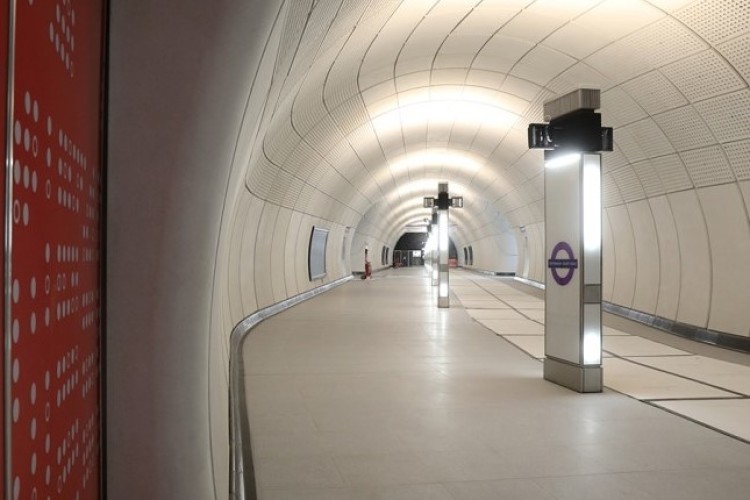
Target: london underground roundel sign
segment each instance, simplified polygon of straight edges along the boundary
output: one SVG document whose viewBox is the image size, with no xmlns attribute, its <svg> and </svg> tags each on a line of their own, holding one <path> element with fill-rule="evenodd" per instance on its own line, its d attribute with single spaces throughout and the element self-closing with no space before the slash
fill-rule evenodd
<svg viewBox="0 0 750 500">
<path fill-rule="evenodd" d="M 552 251 L 551 257 L 548 261 L 548 266 L 555 281 L 558 285 L 563 286 L 567 285 L 571 281 L 578 266 L 578 260 L 575 258 L 572 247 L 566 242 L 560 242 L 555 245 Z"/>
</svg>

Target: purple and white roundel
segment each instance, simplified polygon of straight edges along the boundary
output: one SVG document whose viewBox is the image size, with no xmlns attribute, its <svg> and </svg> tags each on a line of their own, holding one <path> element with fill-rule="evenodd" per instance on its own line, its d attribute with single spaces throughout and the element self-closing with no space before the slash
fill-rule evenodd
<svg viewBox="0 0 750 500">
<path fill-rule="evenodd" d="M 551 257 L 548 261 L 548 266 L 555 281 L 558 285 L 563 286 L 567 285 L 572 280 L 575 271 L 578 267 L 578 260 L 575 258 L 572 247 L 566 242 L 560 242 L 555 245 L 552 251 Z"/>
</svg>

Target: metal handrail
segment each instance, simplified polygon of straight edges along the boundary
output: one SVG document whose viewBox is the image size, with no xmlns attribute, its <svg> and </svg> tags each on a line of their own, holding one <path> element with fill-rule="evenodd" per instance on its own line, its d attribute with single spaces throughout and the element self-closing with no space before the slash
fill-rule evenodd
<svg viewBox="0 0 750 500">
<path fill-rule="evenodd" d="M 243 344 L 251 330 L 261 322 L 298 304 L 339 286 L 351 280 L 353 276 L 347 276 L 295 296 L 257 311 L 244 319 L 233 328 L 230 337 L 229 395 L 230 415 L 230 497 L 235 500 L 257 500 L 257 495 L 246 402 L 244 358 L 242 351 Z"/>
</svg>

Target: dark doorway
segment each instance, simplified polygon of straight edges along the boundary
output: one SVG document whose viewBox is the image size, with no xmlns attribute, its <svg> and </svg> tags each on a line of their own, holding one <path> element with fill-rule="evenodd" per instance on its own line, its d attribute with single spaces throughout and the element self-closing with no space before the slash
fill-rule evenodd
<svg viewBox="0 0 750 500">
<path fill-rule="evenodd" d="M 423 250 L 430 233 L 422 232 L 418 233 L 412 232 L 408 233 L 404 233 L 398 241 L 394 249 L 393 256 L 393 261 L 394 267 L 404 267 L 415 266 L 424 264 L 424 257 Z M 458 255 L 457 249 L 452 239 L 449 240 L 449 259 L 457 259 Z"/>
</svg>

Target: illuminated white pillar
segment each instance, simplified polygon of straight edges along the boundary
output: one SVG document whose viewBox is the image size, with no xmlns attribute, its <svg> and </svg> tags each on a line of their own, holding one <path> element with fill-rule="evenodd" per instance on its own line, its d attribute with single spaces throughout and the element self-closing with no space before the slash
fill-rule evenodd
<svg viewBox="0 0 750 500">
<path fill-rule="evenodd" d="M 431 251 L 430 254 L 431 266 L 432 286 L 438 286 L 439 282 L 439 275 L 438 256 L 439 252 L 438 247 L 438 227 L 436 214 L 434 214 L 432 221 L 432 231 L 430 237 L 432 241 Z"/>
<path fill-rule="evenodd" d="M 602 263 L 601 254 L 602 239 L 601 222 L 601 155 L 597 152 L 577 152 L 573 147 L 545 151 L 545 238 L 547 266 L 546 281 L 544 378 L 579 392 L 602 392 L 602 325 L 601 292 Z M 553 117 L 550 126 L 554 127 L 554 113 L 549 113 L 545 104 L 545 115 Z"/>
<path fill-rule="evenodd" d="M 449 294 L 449 266 L 448 262 L 449 254 L 449 211 L 448 207 L 442 208 L 439 206 L 437 211 L 438 217 L 438 265 L 439 275 L 438 298 L 438 308 L 446 308 L 450 307 Z M 441 182 L 439 190 L 440 194 L 448 194 L 448 185 Z"/>
</svg>

